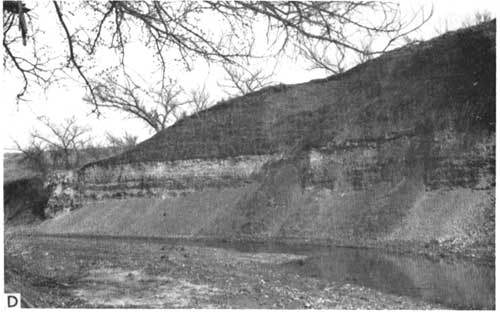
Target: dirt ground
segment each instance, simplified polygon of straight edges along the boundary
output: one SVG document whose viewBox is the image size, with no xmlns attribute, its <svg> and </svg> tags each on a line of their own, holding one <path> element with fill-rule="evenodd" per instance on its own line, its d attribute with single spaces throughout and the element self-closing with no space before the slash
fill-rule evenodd
<svg viewBox="0 0 500 313">
<path fill-rule="evenodd" d="M 42 237 L 23 235 L 6 235 L 5 278 L 6 290 L 21 293 L 24 306 L 74 308 L 138 307 L 143 308 L 265 308 L 302 309 L 306 308 L 323 309 L 423 309 L 440 308 L 434 304 L 429 304 L 404 297 L 386 294 L 370 289 L 350 284 L 326 282 L 318 278 L 300 276 L 285 270 L 283 264 L 291 262 L 301 263 L 307 256 L 282 253 L 246 253 L 230 249 L 175 243 L 169 243 L 128 239 L 105 239 Z"/>
</svg>

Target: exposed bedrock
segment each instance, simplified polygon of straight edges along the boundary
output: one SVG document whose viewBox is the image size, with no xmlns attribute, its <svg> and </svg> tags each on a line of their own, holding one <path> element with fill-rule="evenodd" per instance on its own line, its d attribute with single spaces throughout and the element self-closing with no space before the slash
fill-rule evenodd
<svg viewBox="0 0 500 313">
<path fill-rule="evenodd" d="M 120 216 L 121 228 L 113 228 L 107 221 L 121 214 L 129 214 L 128 235 L 167 236 L 177 235 L 258 238 L 296 238 L 305 240 L 326 239 L 345 244 L 398 241 L 451 243 L 463 246 L 494 246 L 495 130 L 495 21 L 478 26 L 449 33 L 429 41 L 393 51 L 342 74 L 304 84 L 275 86 L 221 103 L 207 110 L 186 118 L 121 155 L 87 165 L 78 172 L 78 189 L 89 204 L 78 210 L 78 220 L 71 216 L 47 222 L 41 229 L 54 232 L 97 232 L 107 234 L 122 234 L 126 216 Z M 105 201 L 109 201 L 109 210 L 98 221 L 94 210 L 106 210 Z M 150 205 L 144 205 L 145 199 L 151 199 Z"/>
<path fill-rule="evenodd" d="M 275 161 L 279 156 L 267 155 L 252 155 L 248 156 L 231 157 L 223 159 L 189 159 L 185 160 L 126 163 L 88 166 L 80 173 L 79 178 L 82 185 L 81 191 L 85 199 L 100 200 L 108 198 L 143 197 L 157 197 L 164 198 L 180 196 L 184 196 L 191 192 L 202 190 L 208 188 L 214 188 L 235 187 L 247 184 L 257 180 L 260 170 L 265 163 Z"/>
</svg>

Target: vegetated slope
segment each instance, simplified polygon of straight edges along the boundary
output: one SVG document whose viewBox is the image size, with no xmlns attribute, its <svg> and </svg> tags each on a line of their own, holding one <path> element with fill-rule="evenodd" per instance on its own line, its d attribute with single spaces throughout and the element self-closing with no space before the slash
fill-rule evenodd
<svg viewBox="0 0 500 313">
<path fill-rule="evenodd" d="M 329 143 L 339 144 L 349 140 L 371 140 L 384 137 L 391 133 L 409 129 L 431 127 L 435 130 L 452 128 L 462 132 L 485 130 L 493 132 L 495 123 L 495 62 L 495 21 L 481 26 L 452 32 L 426 42 L 396 50 L 360 65 L 345 73 L 324 79 L 296 85 L 277 85 L 220 103 L 206 110 L 185 118 L 125 153 L 102 161 L 102 163 L 158 161 L 203 158 L 221 158 L 229 156 L 283 152 L 300 143 L 302 148 L 321 147 Z"/>
<path fill-rule="evenodd" d="M 221 159 L 233 156 L 260 154 L 281 155 L 280 160 L 268 162 L 253 179 L 252 187 L 225 202 L 213 202 L 225 198 L 226 188 L 210 189 L 211 198 L 201 202 L 190 201 L 199 197 L 199 192 L 187 193 L 183 199 L 166 199 L 150 213 L 162 217 L 161 205 L 169 206 L 168 223 L 182 222 L 190 234 L 220 237 L 273 238 L 293 237 L 305 240 L 329 240 L 344 244 L 366 245 L 372 242 L 407 241 L 444 243 L 459 247 L 483 246 L 491 250 L 494 246 L 495 118 L 495 43 L 496 25 L 495 21 L 449 33 L 429 41 L 397 50 L 363 64 L 343 74 L 299 85 L 272 87 L 231 100 L 183 120 L 119 156 L 91 164 L 81 170 L 125 164 L 190 159 Z M 93 214 L 93 219 L 80 212 L 81 220 L 69 223 L 70 217 L 62 217 L 43 226 L 44 231 L 62 232 L 84 230 L 89 233 L 104 228 L 108 234 L 137 234 L 144 225 L 152 225 L 148 232 L 163 234 L 161 222 L 142 223 L 143 216 L 112 210 L 111 216 L 101 210 L 105 219 Z M 131 200 L 122 200 L 120 204 L 130 212 L 136 204 Z M 113 228 L 107 221 L 124 219 L 128 221 Z M 142 225 L 126 231 L 124 225 Z M 180 200 L 190 207 L 177 205 Z M 188 213 L 199 210 L 200 215 Z"/>
</svg>

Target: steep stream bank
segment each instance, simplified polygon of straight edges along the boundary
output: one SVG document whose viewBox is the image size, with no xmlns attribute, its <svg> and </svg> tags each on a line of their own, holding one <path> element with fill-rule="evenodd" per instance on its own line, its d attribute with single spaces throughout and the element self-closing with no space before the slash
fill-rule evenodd
<svg viewBox="0 0 500 313">
<path fill-rule="evenodd" d="M 74 188 L 81 197 L 82 208 L 64 213 L 41 224 L 37 230 L 46 233 L 96 234 L 118 236 L 239 238 L 270 241 L 285 238 L 305 241 L 330 242 L 334 245 L 415 247 L 414 252 L 476 254 L 494 259 L 495 204 L 496 20 L 481 25 L 445 34 L 429 41 L 395 50 L 358 66 L 342 74 L 302 84 L 274 86 L 220 103 L 198 114 L 187 117 L 121 155 L 89 164 L 79 170 Z"/>
</svg>

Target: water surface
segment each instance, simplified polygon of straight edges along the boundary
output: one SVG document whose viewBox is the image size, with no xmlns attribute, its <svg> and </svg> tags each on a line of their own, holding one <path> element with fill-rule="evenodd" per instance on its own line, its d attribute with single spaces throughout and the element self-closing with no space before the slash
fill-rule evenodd
<svg viewBox="0 0 500 313">
<path fill-rule="evenodd" d="M 247 243 L 219 244 L 219 246 L 245 252 L 283 252 L 307 255 L 307 260 L 281 265 L 285 269 L 297 274 L 314 277 L 326 281 L 345 282 L 364 286 L 384 292 L 441 304 L 454 309 L 495 309 L 495 271 L 494 267 L 476 264 L 469 261 L 444 259 L 432 260 L 424 256 L 412 256 L 389 253 L 374 249 L 370 249 L 297 245 L 263 244 Z"/>
</svg>

